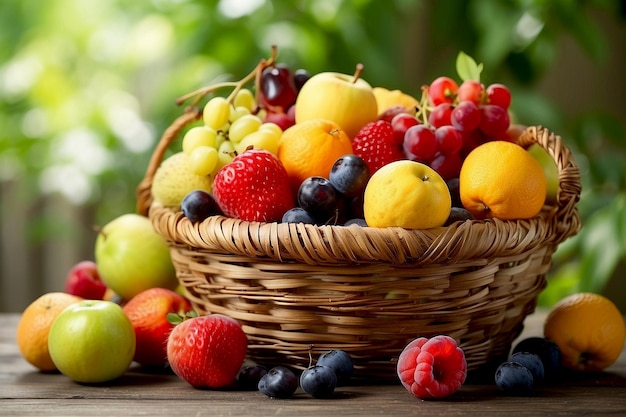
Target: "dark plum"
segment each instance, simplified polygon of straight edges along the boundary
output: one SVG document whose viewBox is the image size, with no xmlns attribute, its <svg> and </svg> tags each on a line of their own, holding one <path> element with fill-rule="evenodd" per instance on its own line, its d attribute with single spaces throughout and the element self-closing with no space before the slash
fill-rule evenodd
<svg viewBox="0 0 626 417">
<path fill-rule="evenodd" d="M 352 154 L 348 154 L 338 159 L 333 165 L 329 174 L 329 180 L 336 190 L 344 196 L 349 197 L 354 197 L 362 194 L 369 179 L 370 173 L 367 163 L 359 156 Z"/>
<path fill-rule="evenodd" d="M 236 380 L 238 384 L 242 389 L 249 390 L 258 390 L 258 384 L 260 380 L 269 370 L 265 367 L 260 365 L 249 365 L 242 368 L 237 375 Z"/>
<path fill-rule="evenodd" d="M 449 216 L 444 225 L 444 226 L 448 226 L 453 223 L 458 221 L 473 220 L 474 218 L 472 214 L 467 210 L 461 207 L 452 207 Z"/>
<path fill-rule="evenodd" d="M 188 193 L 184 198 L 181 204 L 181 208 L 185 216 L 194 223 L 202 221 L 208 217 L 214 215 L 222 215 L 223 213 L 216 201 L 212 195 L 202 190 L 195 190 Z"/>
<path fill-rule="evenodd" d="M 258 389 L 264 394 L 272 398 L 288 398 L 292 397 L 298 386 L 298 379 L 294 373 L 288 368 L 281 366 L 277 366 L 272 368 L 264 375 L 260 379 L 258 383 Z"/>
<path fill-rule="evenodd" d="M 297 195 L 298 205 L 305 210 L 317 218 L 321 218 L 326 219 L 333 216 L 339 207 L 339 200 L 337 191 L 330 181 L 323 177 L 316 176 L 305 179 L 300 186 Z"/>
<path fill-rule="evenodd" d="M 301 89 L 305 82 L 309 80 L 311 76 L 310 72 L 308 70 L 300 68 L 301 69 L 297 69 L 294 73 L 294 80 L 295 86 L 298 92 Z"/>
<path fill-rule="evenodd" d="M 328 366 L 317 364 L 319 365 L 311 366 L 303 371 L 300 378 L 300 385 L 303 390 L 314 398 L 330 398 L 336 388 L 338 379 L 334 369 Z"/>
</svg>

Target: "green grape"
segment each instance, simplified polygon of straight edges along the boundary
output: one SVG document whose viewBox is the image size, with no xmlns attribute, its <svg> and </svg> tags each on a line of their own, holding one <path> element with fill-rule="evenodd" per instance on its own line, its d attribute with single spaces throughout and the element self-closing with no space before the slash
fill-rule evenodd
<svg viewBox="0 0 626 417">
<path fill-rule="evenodd" d="M 252 133 L 258 130 L 262 123 L 261 119 L 254 115 L 249 114 L 241 117 L 233 122 L 229 130 L 229 138 L 232 142 L 236 143 L 240 142 L 243 138 Z"/>
<path fill-rule="evenodd" d="M 282 136 L 283 131 L 281 127 L 275 123 L 271 122 L 264 122 L 266 123 L 262 123 L 258 130 L 268 130 L 274 132 L 278 137 Z"/>
<path fill-rule="evenodd" d="M 224 97 L 214 97 L 208 101 L 204 107 L 203 112 L 203 120 L 205 125 L 217 131 L 228 127 L 229 120 L 231 113 L 231 105 Z"/>
<path fill-rule="evenodd" d="M 216 148 L 207 146 L 199 146 L 190 153 L 188 161 L 190 171 L 198 175 L 204 176 L 209 175 L 214 173 L 218 164 L 218 152 Z"/>
<path fill-rule="evenodd" d="M 229 163 L 234 159 L 235 155 L 235 149 L 232 142 L 226 139 L 220 146 L 218 150 L 218 159 L 217 170 L 221 169 L 221 168 Z"/>
<path fill-rule="evenodd" d="M 216 140 L 216 144 L 215 148 L 219 150 L 220 146 L 221 148 L 222 143 L 228 140 L 227 134 L 223 131 L 218 131 L 217 134 Z"/>
<path fill-rule="evenodd" d="M 281 136 L 276 134 L 275 132 L 268 129 L 263 130 L 258 130 L 248 135 L 234 146 L 238 153 L 244 152 L 248 147 L 252 147 L 255 149 L 263 149 L 276 154 L 278 149 L 278 143 Z"/>
<path fill-rule="evenodd" d="M 242 89 L 237 92 L 234 99 L 233 103 L 235 107 L 243 107 L 247 108 L 251 113 L 257 106 L 253 93 L 248 89 Z"/>
<path fill-rule="evenodd" d="M 217 149 L 217 132 L 211 128 L 203 125 L 190 128 L 184 135 L 182 141 L 182 148 L 185 153 L 189 155 L 193 150 L 200 146 L 205 146 L 212 147 Z"/>
<path fill-rule="evenodd" d="M 231 125 L 237 120 L 242 117 L 246 115 L 250 115 L 250 109 L 249 111 L 246 107 L 240 106 L 236 107 L 231 107 L 231 113 L 230 117 Z"/>
</svg>

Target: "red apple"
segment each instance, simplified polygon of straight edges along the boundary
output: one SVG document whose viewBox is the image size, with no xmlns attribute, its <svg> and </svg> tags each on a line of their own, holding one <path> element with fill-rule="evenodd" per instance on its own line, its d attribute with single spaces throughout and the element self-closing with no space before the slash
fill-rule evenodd
<svg viewBox="0 0 626 417">
<path fill-rule="evenodd" d="M 244 361 L 247 350 L 248 340 L 241 326 L 235 319 L 219 314 L 212 314 L 185 320 L 174 328 L 170 334 L 167 345 L 167 357 L 173 372 L 194 387 L 199 388 L 221 388 L 233 383 Z"/>
<path fill-rule="evenodd" d="M 168 337 L 174 325 L 168 321 L 168 312 L 183 316 L 192 310 L 191 303 L 181 294 L 165 288 L 150 288 L 138 294 L 124 305 L 123 310 L 129 318 L 134 328 L 137 344 L 134 359 L 138 363 L 149 366 L 163 366 L 167 364 L 167 343 Z"/>
<path fill-rule="evenodd" d="M 107 289 L 106 285 L 101 279 L 96 264 L 92 261 L 86 260 L 78 263 L 72 267 L 68 273 L 65 284 L 65 292 L 85 299 L 102 300 Z"/>
</svg>

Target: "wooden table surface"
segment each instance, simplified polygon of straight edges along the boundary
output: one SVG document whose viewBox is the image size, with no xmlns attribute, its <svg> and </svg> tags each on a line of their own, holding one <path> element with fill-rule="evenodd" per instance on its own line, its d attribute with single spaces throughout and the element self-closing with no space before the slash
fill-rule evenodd
<svg viewBox="0 0 626 417">
<path fill-rule="evenodd" d="M 338 388 L 333 399 L 317 400 L 309 397 L 299 389 L 292 399 L 282 400 L 271 399 L 259 392 L 231 390 L 201 390 L 193 388 L 173 374 L 151 374 L 134 367 L 116 382 L 95 386 L 81 385 L 60 374 L 42 374 L 21 358 L 15 342 L 15 329 L 19 318 L 17 314 L 0 315 L 0 416 L 244 416 L 254 415 L 281 416 L 423 416 L 505 416 L 508 412 L 515 416 L 590 416 L 601 415 L 626 416 L 626 348 L 615 365 L 599 373 L 569 374 L 550 384 L 539 387 L 529 396 L 506 396 L 500 393 L 490 379 L 480 382 L 467 382 L 458 392 L 444 400 L 423 401 L 413 397 L 399 384 L 354 386 Z M 545 312 L 537 312 L 526 319 L 524 333 L 519 337 L 540 336 Z"/>
</svg>

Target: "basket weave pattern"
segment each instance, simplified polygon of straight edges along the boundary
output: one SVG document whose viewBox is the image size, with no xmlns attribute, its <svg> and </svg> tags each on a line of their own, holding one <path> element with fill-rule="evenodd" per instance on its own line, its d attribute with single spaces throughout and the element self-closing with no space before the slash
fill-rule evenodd
<svg viewBox="0 0 626 417">
<path fill-rule="evenodd" d="M 156 230 L 168 240 L 180 283 L 185 287 L 194 306 L 200 314 L 221 313 L 239 320 L 248 336 L 250 358 L 265 365 L 282 364 L 301 369 L 309 365 L 309 352 L 318 353 L 331 349 L 344 349 L 352 355 L 358 376 L 395 378 L 395 360 L 406 344 L 418 336 L 450 335 L 459 342 L 465 353 L 469 371 L 508 355 L 512 342 L 522 329 L 524 318 L 534 310 L 538 295 L 545 286 L 552 256 L 559 243 L 578 232 L 581 226 L 576 204 L 580 195 L 579 173 L 571 152 L 563 145 L 560 137 L 541 127 L 529 127 L 519 140 L 522 145 L 538 143 L 553 157 L 558 167 L 560 186 L 556 205 L 546 206 L 536 218 L 514 221 L 495 220 L 459 222 L 444 228 L 417 230 L 247 222 L 216 215 L 194 225 L 180 212 L 153 202 L 150 193 L 152 178 L 169 145 L 185 126 L 199 117 L 198 109 L 188 109 L 164 134 L 152 157 L 145 176 L 137 191 L 139 213 L 149 216 Z"/>
</svg>

